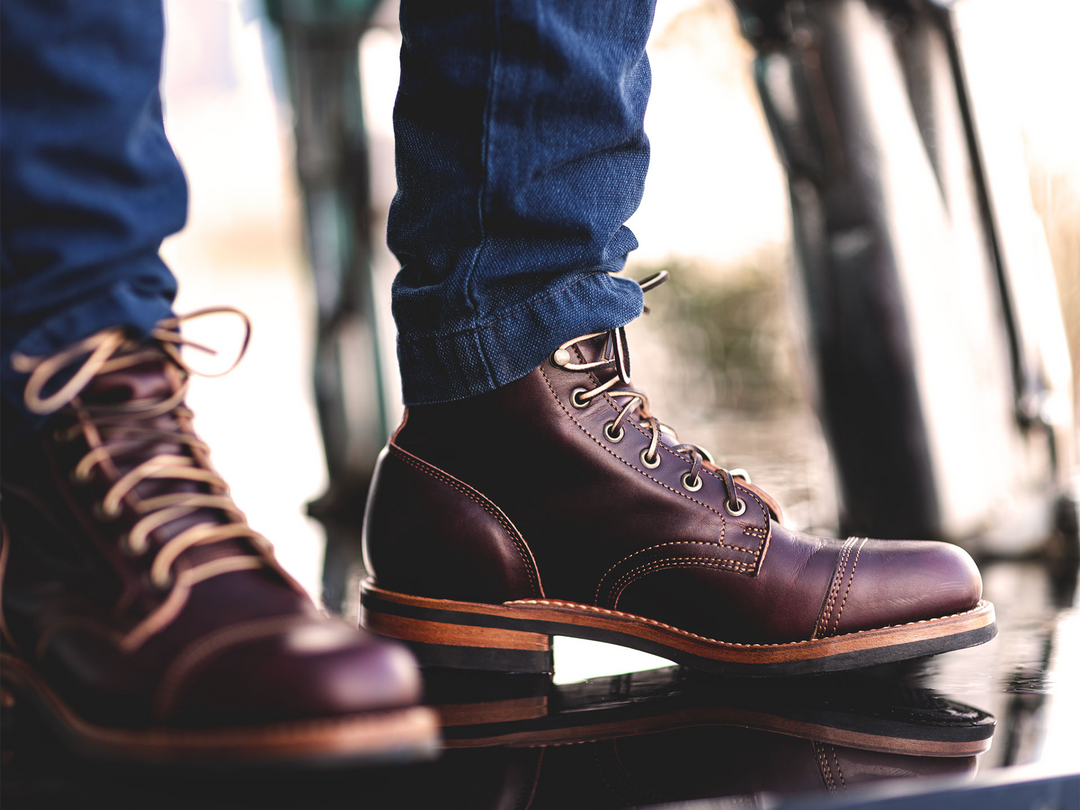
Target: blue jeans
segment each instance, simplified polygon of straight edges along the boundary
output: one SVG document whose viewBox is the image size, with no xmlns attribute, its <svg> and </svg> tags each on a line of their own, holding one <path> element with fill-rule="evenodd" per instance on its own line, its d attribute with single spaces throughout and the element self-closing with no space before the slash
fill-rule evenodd
<svg viewBox="0 0 1080 810">
<path fill-rule="evenodd" d="M 0 5 L 0 285 L 0 379 L 5 443 L 41 420 L 24 411 L 22 396 L 25 378 L 11 368 L 12 351 L 42 357 L 102 329 L 120 325 L 144 337 L 159 319 L 170 316 L 177 283 L 157 254 L 162 240 L 184 226 L 187 204 L 187 184 L 163 130 L 159 83 L 164 27 L 160 3 L 137 0 L 4 0 Z"/>
<path fill-rule="evenodd" d="M 401 6 L 402 73 L 395 111 L 398 193 L 390 210 L 388 242 L 403 267 L 394 284 L 393 310 L 399 332 L 398 349 L 406 404 L 434 403 L 476 395 L 525 376 L 562 342 L 579 335 L 623 325 L 641 314 L 641 289 L 631 280 L 611 276 L 638 244 L 624 223 L 640 203 L 650 152 L 642 124 L 652 79 L 645 49 L 656 0 L 405 0 Z"/>
<path fill-rule="evenodd" d="M 623 224 L 639 203 L 649 156 L 642 123 L 651 80 L 644 49 L 656 0 L 405 0 L 402 4 L 402 76 L 395 116 L 399 192 L 390 211 L 389 243 L 403 265 L 392 294 L 405 399 L 408 404 L 441 402 L 482 393 L 525 375 L 564 339 L 628 323 L 642 311 L 641 291 L 634 282 L 613 276 L 637 242 Z M 123 326 L 142 336 L 171 311 L 176 281 L 158 256 L 159 243 L 185 223 L 187 197 L 184 176 L 164 134 L 158 90 L 163 29 L 161 6 L 147 0 L 4 0 L 0 7 L 0 177 L 2 390 L 6 436 L 34 424 L 21 405 L 24 380 L 10 365 L 12 351 L 43 356 L 107 327 Z"/>
</svg>

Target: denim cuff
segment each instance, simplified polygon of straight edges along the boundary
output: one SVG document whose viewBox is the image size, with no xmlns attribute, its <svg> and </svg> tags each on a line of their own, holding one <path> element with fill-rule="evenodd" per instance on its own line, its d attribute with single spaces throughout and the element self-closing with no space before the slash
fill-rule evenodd
<svg viewBox="0 0 1080 810">
<path fill-rule="evenodd" d="M 643 308 L 643 296 L 640 286 L 632 280 L 600 271 L 578 276 L 568 283 L 546 290 L 468 330 L 449 334 L 403 333 L 398 336 L 398 355 L 401 372 L 404 404 L 408 405 L 435 404 L 462 399 L 490 391 L 521 378 L 540 365 L 549 354 L 563 342 L 584 334 L 605 331 L 625 325 L 641 315 Z"/>
<path fill-rule="evenodd" d="M 29 413 L 24 406 L 23 394 L 28 375 L 12 368 L 11 355 L 17 352 L 33 357 L 49 356 L 84 338 L 111 327 L 125 327 L 136 337 L 147 337 L 158 322 L 173 315 L 170 291 L 159 289 L 141 289 L 137 281 L 115 281 L 104 293 L 67 308 L 45 319 L 26 333 L 19 335 L 6 334 L 0 360 L 0 393 L 3 399 L 4 427 L 4 444 L 9 445 L 43 423 L 49 417 Z"/>
</svg>

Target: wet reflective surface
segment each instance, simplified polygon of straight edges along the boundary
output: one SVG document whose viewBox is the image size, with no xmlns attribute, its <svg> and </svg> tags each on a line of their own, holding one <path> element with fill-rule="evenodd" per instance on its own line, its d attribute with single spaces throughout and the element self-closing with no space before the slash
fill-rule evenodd
<svg viewBox="0 0 1080 810">
<path fill-rule="evenodd" d="M 886 670 L 798 681 L 739 683 L 669 669 L 566 683 L 610 667 L 612 651 L 564 646 L 555 683 L 539 678 L 432 677 L 428 693 L 445 718 L 446 749 L 434 762 L 346 771 L 221 773 L 134 770 L 72 761 L 16 707 L 3 707 L 2 807 L 309 808 L 514 808 L 647 806 L 673 802 L 729 806 L 842 801 L 883 789 L 912 790 L 931 784 L 978 786 L 1001 774 L 1080 770 L 1074 731 L 1080 723 L 1080 618 L 1074 606 L 1076 568 L 1054 572 L 1040 562 L 981 562 L 988 596 L 997 606 L 1001 635 L 988 645 Z M 277 123 L 255 28 L 233 23 L 234 54 L 216 55 L 197 33 L 213 21 L 199 18 L 199 4 L 184 0 L 171 6 L 167 109 L 171 139 L 184 160 L 194 193 L 190 228 L 166 248 L 182 279 L 180 311 L 224 303 L 240 305 L 257 321 L 252 350 L 235 375 L 196 387 L 199 426 L 254 526 L 268 530 L 289 570 L 317 593 L 319 531 L 305 524 L 296 505 L 318 493 L 323 473 L 308 391 L 313 302 L 299 241 L 290 141 L 277 142 Z M 749 59 L 733 26 L 718 48 L 720 6 L 711 4 L 708 18 L 685 16 L 680 30 L 657 21 L 662 38 L 650 45 L 655 76 L 648 128 L 654 145 L 650 189 L 633 225 L 642 244 L 632 276 L 642 278 L 673 251 L 725 265 L 785 237 L 784 185 L 744 74 Z M 808 409 L 760 421 L 717 413 L 738 383 L 743 389 L 759 367 L 745 364 L 727 373 L 716 403 L 701 396 L 709 378 L 698 365 L 678 362 L 695 343 L 683 337 L 669 350 L 647 337 L 633 338 L 635 374 L 663 417 L 688 439 L 722 453 L 726 466 L 747 468 L 783 505 L 793 527 L 827 527 L 835 514 L 826 452 Z M 394 190 L 390 122 L 398 41 L 385 32 L 364 46 L 365 75 L 389 88 L 367 87 L 376 179 L 385 206 Z M 1045 14 L 1031 13 L 1029 59 L 1001 61 L 1052 134 L 1070 161 L 1077 155 L 1072 129 L 1051 118 L 1076 107 L 1045 102 L 1055 83 L 1022 81 L 1018 68 L 1047 71 L 1045 58 L 1075 57 L 1075 50 L 1047 47 L 1047 36 L 1067 37 L 1076 26 L 1042 26 Z M 282 423 L 290 425 L 288 476 L 264 461 L 267 436 L 278 435 Z M 236 405 L 273 386 L 276 406 L 236 416 Z M 697 40 L 707 71 L 684 70 L 680 40 Z M 1075 226 L 1075 193 L 1055 196 L 1062 224 Z M 208 76 L 231 59 L 240 73 L 215 85 Z M 688 3 L 668 3 L 659 12 L 671 23 Z M 392 267 L 378 278 L 386 311 Z M 736 306 L 717 319 L 730 339 Z M 1023 19 L 998 13 L 998 24 L 1012 31 Z M 759 318 L 753 335 L 734 334 L 742 342 L 761 341 Z M 997 56 L 1002 37 L 985 38 Z M 394 369 L 391 334 L 385 367 Z M 726 149 L 716 151 L 717 132 L 723 132 Z M 638 323 L 663 326 L 659 316 Z"/>
<path fill-rule="evenodd" d="M 427 673 L 427 701 L 438 709 L 443 723 L 444 748 L 432 762 L 302 772 L 280 768 L 239 773 L 136 769 L 74 761 L 19 706 L 5 706 L 3 737 L 3 802 L 5 807 L 309 807 L 614 808 L 704 801 L 711 806 L 778 806 L 810 800 L 845 801 L 885 788 L 901 792 L 929 785 L 973 789 L 1004 774 L 1058 774 L 1080 769 L 1073 738 L 1080 711 L 1080 617 L 1074 607 L 1076 568 L 1056 572 L 1041 562 L 983 562 L 987 596 L 998 604 L 999 638 L 981 647 L 901 664 L 826 677 L 738 682 L 671 666 L 565 684 L 542 676 L 510 676 L 434 670 Z"/>
</svg>

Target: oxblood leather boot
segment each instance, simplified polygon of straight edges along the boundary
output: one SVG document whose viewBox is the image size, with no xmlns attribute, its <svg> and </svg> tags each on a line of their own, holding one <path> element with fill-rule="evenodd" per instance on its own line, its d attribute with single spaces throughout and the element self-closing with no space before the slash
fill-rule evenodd
<svg viewBox="0 0 1080 810">
<path fill-rule="evenodd" d="M 722 807 L 758 807 L 778 804 L 759 800 L 763 795 L 838 794 L 884 780 L 974 776 L 977 755 L 990 749 L 995 722 L 991 715 L 890 675 L 857 672 L 813 678 L 739 680 L 673 667 L 555 686 L 543 676 L 436 670 L 425 672 L 426 700 L 443 714 L 445 756 L 433 769 L 436 775 L 416 783 L 429 797 L 409 793 L 406 805 L 475 808 L 625 808 L 731 797 Z"/>
<path fill-rule="evenodd" d="M 807 536 L 784 527 L 778 505 L 747 479 L 716 466 L 701 448 L 680 442 L 649 413 L 645 395 L 631 386 L 623 329 L 569 340 L 526 377 L 484 395 L 439 405 L 410 407 L 377 465 L 365 519 L 365 554 L 371 578 L 362 588 L 362 623 L 371 630 L 410 642 L 423 664 L 529 673 L 551 670 L 550 637 L 559 634 L 627 645 L 683 664 L 733 676 L 790 675 L 847 669 L 948 651 L 985 642 L 995 635 L 993 606 L 981 599 L 981 577 L 967 553 L 949 544 L 918 541 L 836 540 Z"/>
<path fill-rule="evenodd" d="M 770 679 L 731 679 L 684 667 L 673 666 L 556 685 L 548 675 L 496 673 L 434 668 L 425 671 L 425 702 L 440 713 L 445 749 L 499 746 L 563 746 L 608 738 L 629 737 L 698 726 L 727 726 L 764 731 L 865 750 L 915 757 L 968 758 L 989 750 L 996 725 L 993 716 L 919 685 L 919 680 L 876 668 L 810 678 Z"/>
<path fill-rule="evenodd" d="M 79 753 L 117 760 L 201 763 L 346 762 L 409 758 L 433 749 L 438 739 L 433 712 L 417 705 L 422 688 L 414 660 L 402 645 L 365 634 L 321 614 L 303 591 L 276 563 L 268 542 L 249 527 L 208 460 L 207 446 L 192 432 L 190 411 L 183 404 L 188 379 L 174 344 L 181 342 L 174 322 L 156 332 L 157 342 L 136 346 L 118 330 L 103 332 L 48 360 L 20 360 L 30 376 L 25 399 L 37 412 L 57 411 L 45 428 L 2 455 L 4 527 L 0 566 L 3 692 L 5 700 L 30 705 L 49 721 L 62 740 Z M 81 368 L 68 385 L 44 397 L 74 365 Z"/>
</svg>

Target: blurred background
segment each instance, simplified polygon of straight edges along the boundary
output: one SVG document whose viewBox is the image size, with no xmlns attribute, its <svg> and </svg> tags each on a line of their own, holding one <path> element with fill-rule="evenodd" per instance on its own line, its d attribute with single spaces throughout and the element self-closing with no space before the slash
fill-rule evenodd
<svg viewBox="0 0 1080 810">
<path fill-rule="evenodd" d="M 687 440 L 705 446 L 725 467 L 745 469 L 784 506 L 787 525 L 835 534 L 840 524 L 837 487 L 825 437 L 815 414 L 805 317 L 795 280 L 788 187 L 754 85 L 754 49 L 740 33 L 734 7 L 720 0 L 660 0 L 649 50 L 655 80 L 645 125 L 654 149 L 644 202 L 629 224 L 641 242 L 625 272 L 636 278 L 667 268 L 673 279 L 648 301 L 652 314 L 630 327 L 636 384 L 650 393 L 653 411 Z M 304 211 L 297 177 L 295 124 L 280 36 L 256 0 L 168 0 L 164 81 L 166 128 L 188 176 L 192 196 L 188 227 L 164 246 L 165 257 L 180 279 L 179 312 L 227 303 L 249 313 L 255 329 L 245 362 L 224 379 L 194 381 L 190 400 L 219 467 L 254 527 L 272 539 L 283 563 L 317 599 L 323 594 L 324 531 L 305 511 L 328 485 L 312 387 L 318 297 L 304 241 Z M 1070 99 L 1080 77 L 1080 52 L 1071 41 L 1080 26 L 1080 5 L 1070 0 L 1028 0 L 1021 13 L 1007 0 L 969 0 L 956 9 L 971 91 L 986 139 L 1018 137 L 1028 172 L 1029 193 L 1046 231 L 1073 368 L 1080 368 L 1080 117 L 1080 106 Z M 396 3 L 385 2 L 359 42 L 363 116 L 370 149 L 373 246 L 373 306 L 386 385 L 377 394 L 345 379 L 345 401 L 373 412 L 381 406 L 392 424 L 400 415 L 388 292 L 397 265 L 380 240 L 394 189 L 392 110 L 398 76 Z M 562 681 L 648 664 L 636 653 L 592 655 L 577 648 L 558 657 Z M 343 608 L 355 616 L 356 560 L 352 560 Z"/>
</svg>

